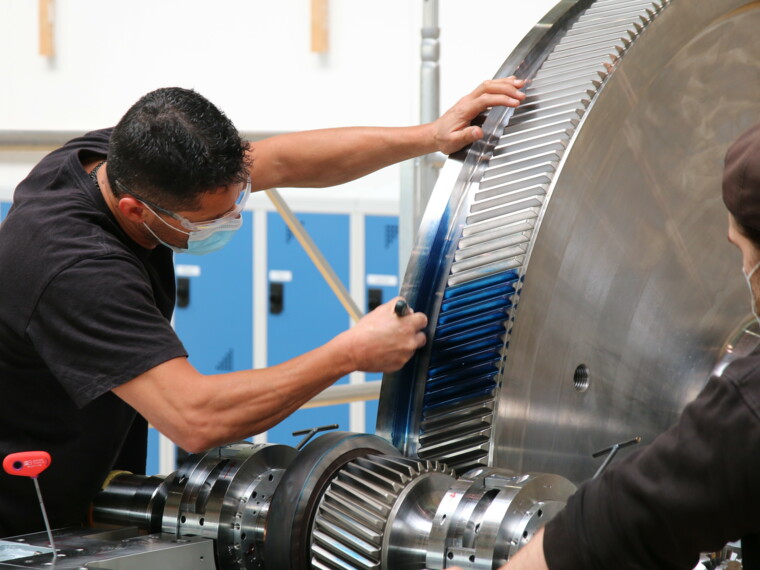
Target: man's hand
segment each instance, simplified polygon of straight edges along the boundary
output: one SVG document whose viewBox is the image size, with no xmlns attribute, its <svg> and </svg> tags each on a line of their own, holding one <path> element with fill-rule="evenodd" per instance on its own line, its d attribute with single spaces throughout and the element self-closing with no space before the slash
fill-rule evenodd
<svg viewBox="0 0 760 570">
<path fill-rule="evenodd" d="M 520 89 L 525 86 L 525 81 L 511 77 L 485 81 L 469 94 L 460 99 L 456 104 L 433 123 L 435 141 L 439 151 L 449 155 L 471 143 L 482 138 L 483 132 L 481 128 L 470 124 L 478 115 L 489 108 L 499 106 L 516 107 L 524 100 L 525 95 Z"/>
<path fill-rule="evenodd" d="M 400 369 L 413 355 L 415 351 L 426 343 L 426 337 L 422 329 L 427 326 L 427 317 L 421 313 L 416 313 L 410 309 L 401 317 L 394 312 L 395 303 L 401 298 L 397 297 L 368 313 L 352 328 L 341 335 L 347 343 L 348 353 L 354 364 L 354 369 L 367 372 L 391 372 Z"/>
</svg>

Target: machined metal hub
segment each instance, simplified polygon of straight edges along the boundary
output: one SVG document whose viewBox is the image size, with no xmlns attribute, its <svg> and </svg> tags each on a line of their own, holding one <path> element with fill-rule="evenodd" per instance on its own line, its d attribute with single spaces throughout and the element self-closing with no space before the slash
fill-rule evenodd
<svg viewBox="0 0 760 570">
<path fill-rule="evenodd" d="M 121 474 L 98 496 L 92 513 L 95 523 L 130 524 L 154 533 L 159 522 L 164 536 L 175 538 L 198 537 L 214 539 L 218 568 L 320 569 L 443 568 L 456 562 L 465 568 L 486 569 L 502 563 L 562 506 L 575 487 L 565 479 L 552 475 L 515 473 L 498 469 L 479 470 L 457 480 L 452 469 L 439 462 L 406 458 L 378 436 L 333 431 L 314 440 L 300 452 L 285 446 L 239 443 L 188 458 L 179 470 L 165 479 Z"/>
<path fill-rule="evenodd" d="M 93 516 L 96 523 L 134 525 L 151 533 L 161 532 L 165 535 L 180 538 L 193 536 L 214 539 L 216 546 L 216 559 L 220 568 L 248 570 L 264 568 L 263 555 L 266 535 L 265 528 L 273 495 L 285 471 L 296 455 L 296 450 L 288 446 L 278 445 L 256 445 L 245 442 L 217 448 L 205 453 L 189 456 L 180 469 L 164 479 L 156 477 L 147 478 L 130 474 L 122 474 L 116 477 L 94 501 Z"/>
</svg>

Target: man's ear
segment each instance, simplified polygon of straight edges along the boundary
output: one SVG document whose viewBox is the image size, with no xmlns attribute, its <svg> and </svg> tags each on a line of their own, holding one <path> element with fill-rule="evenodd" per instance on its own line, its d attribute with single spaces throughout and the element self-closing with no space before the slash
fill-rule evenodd
<svg viewBox="0 0 760 570">
<path fill-rule="evenodd" d="M 133 197 L 128 195 L 123 196 L 118 198 L 118 202 L 117 206 L 119 210 L 125 218 L 134 223 L 141 224 L 147 219 L 148 211 L 147 209 L 140 201 Z"/>
</svg>

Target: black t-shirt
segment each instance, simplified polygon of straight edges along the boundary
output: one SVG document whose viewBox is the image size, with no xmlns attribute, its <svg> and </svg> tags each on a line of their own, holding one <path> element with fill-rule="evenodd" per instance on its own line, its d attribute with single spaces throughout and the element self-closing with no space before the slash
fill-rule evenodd
<svg viewBox="0 0 760 570">
<path fill-rule="evenodd" d="M 699 553 L 719 551 L 727 542 L 743 539 L 744 569 L 758 570 L 757 534 L 760 530 L 760 349 L 730 364 L 720 377 L 713 377 L 695 400 L 686 407 L 677 424 L 649 445 L 611 467 L 599 478 L 581 485 L 564 510 L 547 524 L 544 540 L 544 553 L 550 570 L 580 569 L 591 570 L 627 569 L 690 570 L 698 564 Z"/>
<path fill-rule="evenodd" d="M 44 450 L 51 454 L 52 464 L 38 479 L 52 526 L 59 527 L 82 523 L 91 499 L 112 467 L 144 473 L 145 421 L 109 390 L 168 360 L 187 354 L 169 323 L 174 306 L 175 284 L 171 251 L 161 245 L 152 251 L 139 246 L 123 232 L 108 208 L 97 186 L 84 170 L 80 161 L 107 155 L 110 130 L 102 130 L 74 140 L 45 157 L 17 188 L 9 214 L 0 226 L 0 458 L 17 451 Z M 0 472 L 0 537 L 42 530 L 44 526 L 32 480 Z"/>
</svg>

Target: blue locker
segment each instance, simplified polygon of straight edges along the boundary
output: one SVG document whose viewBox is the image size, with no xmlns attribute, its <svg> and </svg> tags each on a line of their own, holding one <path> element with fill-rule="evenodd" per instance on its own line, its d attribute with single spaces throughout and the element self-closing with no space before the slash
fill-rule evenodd
<svg viewBox="0 0 760 570">
<path fill-rule="evenodd" d="M 3 201 L 4 202 L 0 202 L 0 221 L 5 218 L 11 206 L 11 204 L 12 203 Z"/>
<path fill-rule="evenodd" d="M 179 254 L 175 256 L 175 264 L 177 283 L 177 301 L 174 314 L 174 326 L 188 353 L 189 362 L 203 374 L 215 374 L 253 368 L 253 214 L 247 211 L 242 214 L 243 224 L 231 241 L 221 250 L 205 255 Z M 158 467 L 158 434 L 149 434 L 149 464 Z M 177 459 L 178 463 L 184 458 L 184 452 L 178 450 Z"/>
<path fill-rule="evenodd" d="M 349 327 L 349 316 L 286 224 L 277 213 L 269 213 L 267 220 L 267 246 L 269 297 L 267 365 L 272 366 L 307 352 L 325 343 Z M 349 276 L 349 219 L 347 215 L 331 214 L 298 214 L 298 218 L 330 264 L 340 280 L 347 285 Z M 302 439 L 291 435 L 295 431 L 337 423 L 342 430 L 349 430 L 349 405 L 343 404 L 329 407 L 299 410 L 267 433 L 268 442 L 295 445 Z M 337 383 L 344 383 L 349 380 L 343 377 Z"/>
<path fill-rule="evenodd" d="M 177 276 L 177 302 L 174 315 L 175 327 L 188 353 L 190 362 L 203 374 L 215 374 L 252 368 L 253 364 L 253 274 L 253 218 L 251 212 L 243 212 L 243 225 L 228 245 L 216 252 L 206 255 L 179 254 L 174 257 Z"/>
<path fill-rule="evenodd" d="M 398 240 L 399 224 L 398 217 L 392 216 L 373 216 L 367 215 L 365 219 L 365 282 L 367 305 L 366 310 L 370 310 L 376 306 L 388 301 L 398 295 L 399 289 L 398 269 L 399 265 L 398 250 Z M 366 430 L 369 434 L 375 432 L 378 404 L 378 400 L 370 400 L 365 403 Z M 366 381 L 381 380 L 383 374 L 375 373 L 367 373 L 365 377 Z"/>
</svg>

